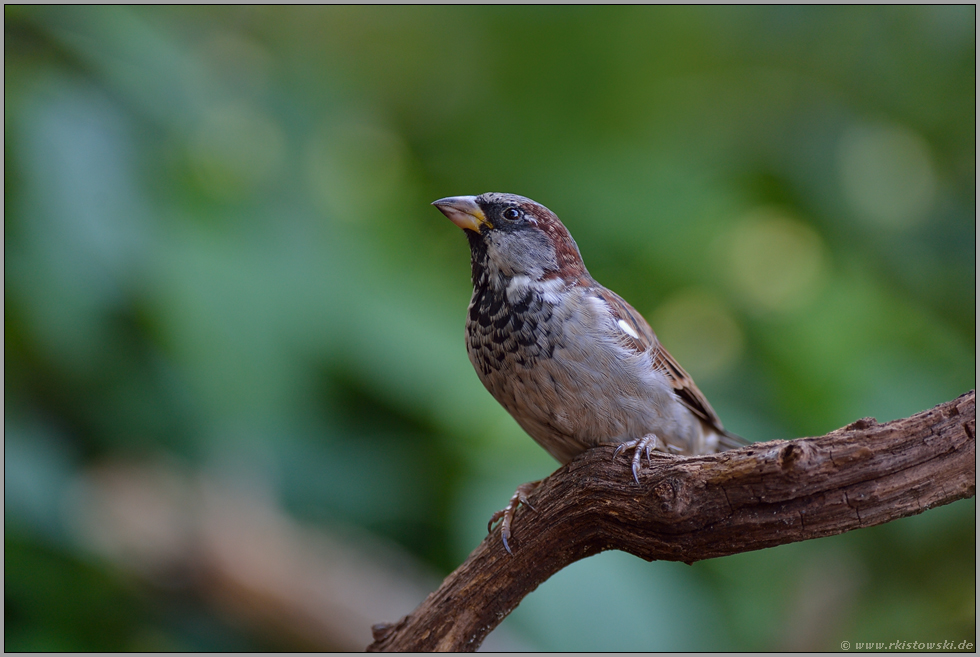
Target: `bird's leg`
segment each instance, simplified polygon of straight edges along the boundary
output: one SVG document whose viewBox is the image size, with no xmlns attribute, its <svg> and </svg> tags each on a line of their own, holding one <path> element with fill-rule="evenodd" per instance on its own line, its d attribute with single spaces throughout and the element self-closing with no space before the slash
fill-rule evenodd
<svg viewBox="0 0 980 657">
<path fill-rule="evenodd" d="M 654 434 L 648 434 L 640 438 L 627 441 L 620 443 L 614 453 L 614 459 L 621 451 L 633 449 L 634 453 L 632 459 L 632 472 L 635 482 L 639 485 L 638 473 L 641 462 L 641 458 L 645 454 L 648 464 L 652 463 L 651 451 L 668 452 L 672 446 L 664 443 L 659 437 Z"/>
<path fill-rule="evenodd" d="M 491 532 L 495 522 L 501 519 L 501 536 L 504 547 L 508 554 L 512 554 L 508 541 L 511 535 L 510 529 L 514 516 L 521 503 L 533 511 L 535 511 L 534 507 L 529 503 L 527 496 L 533 491 L 541 485 L 544 479 L 536 481 L 530 482 L 523 484 L 518 487 L 505 508 L 495 512 L 491 517 L 488 523 L 488 532 Z"/>
</svg>

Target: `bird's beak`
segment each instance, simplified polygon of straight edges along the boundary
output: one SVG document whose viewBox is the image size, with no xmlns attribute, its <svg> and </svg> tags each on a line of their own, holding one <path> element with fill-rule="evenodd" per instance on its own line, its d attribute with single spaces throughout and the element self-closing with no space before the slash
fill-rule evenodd
<svg viewBox="0 0 980 657">
<path fill-rule="evenodd" d="M 440 199 L 432 203 L 454 223 L 461 228 L 479 233 L 481 226 L 485 225 L 489 228 L 493 228 L 491 223 L 477 204 L 474 196 L 459 196 Z"/>
</svg>

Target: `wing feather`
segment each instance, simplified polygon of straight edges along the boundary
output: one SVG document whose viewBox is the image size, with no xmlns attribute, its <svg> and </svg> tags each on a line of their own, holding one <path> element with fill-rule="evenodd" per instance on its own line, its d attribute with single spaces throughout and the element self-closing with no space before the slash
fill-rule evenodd
<svg viewBox="0 0 980 657">
<path fill-rule="evenodd" d="M 624 344 L 638 353 L 650 353 L 654 369 L 663 374 L 671 384 L 678 398 L 693 414 L 723 436 L 736 442 L 730 446 L 738 446 L 742 440 L 724 429 L 720 420 L 708 401 L 695 384 L 693 380 L 660 343 L 651 327 L 637 311 L 618 295 L 606 289 L 596 290 L 596 295 L 608 305 L 616 322 L 623 322 L 632 329 L 632 333 L 624 331 Z"/>
</svg>

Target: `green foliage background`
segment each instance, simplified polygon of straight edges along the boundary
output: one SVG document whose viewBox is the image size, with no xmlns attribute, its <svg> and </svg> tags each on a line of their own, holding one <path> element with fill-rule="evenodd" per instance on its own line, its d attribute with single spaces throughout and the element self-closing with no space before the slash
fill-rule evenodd
<svg viewBox="0 0 980 657">
<path fill-rule="evenodd" d="M 819 434 L 868 415 L 883 421 L 910 415 L 975 387 L 976 291 L 975 7 L 490 7 L 152 8 L 20 7 L 5 6 L 5 646 L 6 650 L 286 649 L 288 640 L 256 634 L 165 588 L 138 586 L 116 564 L 93 557 L 71 530 L 72 481 L 106 459 L 165 460 L 263 485 L 296 520 L 323 528 L 353 527 L 399 545 L 441 574 L 451 571 L 480 540 L 486 521 L 520 483 L 548 475 L 556 466 L 483 391 L 465 355 L 462 326 L 470 292 L 467 242 L 429 202 L 444 196 L 503 190 L 529 196 L 555 210 L 575 236 L 592 274 L 643 312 L 731 429 L 756 441 Z M 608 553 L 573 565 L 531 595 L 503 625 L 532 648 L 551 650 L 837 649 L 842 641 L 975 640 L 975 502 L 971 499 L 878 528 L 685 567 Z"/>
</svg>

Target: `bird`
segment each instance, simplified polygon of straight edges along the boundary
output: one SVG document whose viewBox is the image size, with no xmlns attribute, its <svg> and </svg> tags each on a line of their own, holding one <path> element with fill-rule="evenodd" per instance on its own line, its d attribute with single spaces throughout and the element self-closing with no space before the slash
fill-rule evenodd
<svg viewBox="0 0 980 657">
<path fill-rule="evenodd" d="M 615 456 L 632 449 L 631 471 L 637 484 L 643 454 L 650 461 L 652 451 L 681 455 L 709 454 L 743 446 L 747 442 L 725 429 L 716 413 L 691 378 L 661 344 L 649 324 L 629 303 L 597 282 L 587 271 L 576 242 L 555 213 L 533 200 L 515 194 L 490 192 L 475 196 L 446 197 L 431 203 L 464 232 L 470 245 L 473 294 L 467 310 L 465 329 L 467 354 L 482 384 L 539 445 L 563 465 L 588 449 L 604 444 L 617 444 Z M 533 509 L 527 498 L 542 480 L 520 485 L 505 508 L 492 515 L 488 530 L 500 519 L 503 544 L 508 553 L 514 515 L 521 504 Z"/>
</svg>

